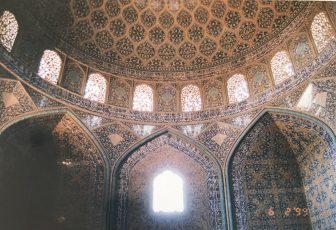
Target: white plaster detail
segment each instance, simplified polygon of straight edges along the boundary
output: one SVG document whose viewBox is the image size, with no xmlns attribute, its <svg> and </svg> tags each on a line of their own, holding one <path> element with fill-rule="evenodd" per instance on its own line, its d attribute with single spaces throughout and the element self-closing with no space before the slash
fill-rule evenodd
<svg viewBox="0 0 336 230">
<path fill-rule="evenodd" d="M 110 140 L 113 145 L 115 146 L 117 145 L 124 140 L 124 138 L 117 134 L 110 134 L 109 137 Z"/>
<path fill-rule="evenodd" d="M 219 133 L 217 134 L 213 137 L 212 137 L 211 141 L 212 140 L 220 146 L 221 146 L 227 137 L 225 134 Z"/>
<path fill-rule="evenodd" d="M 13 93 L 3 92 L 2 93 L 2 100 L 4 104 L 5 108 L 6 108 L 19 104 L 19 102 L 17 98 Z"/>
<path fill-rule="evenodd" d="M 327 97 L 327 92 L 322 92 L 317 94 L 316 94 L 313 101 L 314 104 L 317 104 L 323 107 L 326 107 Z"/>
</svg>

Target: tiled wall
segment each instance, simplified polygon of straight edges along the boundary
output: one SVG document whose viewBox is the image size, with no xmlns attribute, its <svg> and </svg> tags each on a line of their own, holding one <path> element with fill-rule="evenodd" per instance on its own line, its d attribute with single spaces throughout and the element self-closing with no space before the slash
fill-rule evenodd
<svg viewBox="0 0 336 230">
<path fill-rule="evenodd" d="M 286 215 L 287 208 L 307 208 L 305 196 L 299 169 L 295 156 L 283 134 L 279 130 L 270 116 L 266 114 L 242 141 L 240 145 L 233 155 L 229 170 L 231 179 L 231 188 L 235 225 L 237 229 L 310 229 L 310 219 L 308 214 L 297 217 L 294 210 Z"/>
</svg>

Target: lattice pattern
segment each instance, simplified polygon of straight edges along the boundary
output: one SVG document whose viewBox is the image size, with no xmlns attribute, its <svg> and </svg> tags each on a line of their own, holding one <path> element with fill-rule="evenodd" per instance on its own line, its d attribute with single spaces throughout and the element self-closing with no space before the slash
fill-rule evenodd
<svg viewBox="0 0 336 230">
<path fill-rule="evenodd" d="M 88 99 L 102 103 L 104 103 L 106 94 L 107 83 L 106 79 L 102 75 L 97 73 L 94 73 L 89 75 L 85 90 L 84 97 Z"/>
<path fill-rule="evenodd" d="M 227 82 L 228 93 L 229 99 L 229 103 L 234 103 L 242 101 L 249 97 L 249 90 L 248 85 L 245 79 L 245 76 L 241 74 L 236 74 L 229 78 L 229 79 Z"/>
<path fill-rule="evenodd" d="M 39 76 L 44 79 L 56 85 L 60 74 L 62 63 L 62 61 L 60 57 L 57 53 L 57 52 L 50 50 L 45 50 L 41 59 L 39 68 L 38 73 Z"/>
<path fill-rule="evenodd" d="M 133 100 L 133 109 L 139 111 L 149 111 L 149 112 L 153 111 L 153 91 L 151 87 L 145 84 L 141 84 L 141 85 L 136 86 L 134 93 Z"/>
<path fill-rule="evenodd" d="M 8 11 L 4 11 L 4 12 L 0 18 L 0 43 L 5 47 L 8 52 L 10 52 L 12 48 L 18 32 L 19 27 L 15 17 L 13 14 Z"/>
<path fill-rule="evenodd" d="M 313 38 L 317 48 L 318 52 L 321 52 L 325 47 L 334 37 L 335 36 L 333 30 L 329 21 L 325 13 L 321 12 L 315 16 L 311 25 L 311 30 Z"/>
<path fill-rule="evenodd" d="M 283 28 L 287 27 L 292 21 L 300 20 L 301 12 L 306 10 L 307 3 L 294 1 L 264 1 L 250 0 L 122 0 L 74 0 L 70 1 L 49 0 L 47 5 L 38 0 L 34 6 L 37 19 L 48 24 L 51 29 L 58 24 L 56 30 L 63 27 L 72 32 L 59 34 L 63 40 L 82 51 L 87 55 L 94 57 L 97 61 L 111 63 L 121 67 L 146 71 L 175 72 L 203 69 L 221 65 L 251 53 L 257 48 L 261 54 L 270 47 L 262 44 L 274 37 L 278 40 L 282 35 Z M 50 12 L 46 6 L 54 5 L 63 10 Z M 137 73 L 149 79 L 153 77 L 153 74 Z M 104 64 L 99 62 L 98 67 Z M 174 73 L 177 77 L 180 73 Z"/>
<path fill-rule="evenodd" d="M 201 110 L 202 102 L 200 90 L 197 86 L 191 85 L 186 85 L 182 90 L 181 97 L 182 107 L 182 111 L 184 112 L 197 111 Z"/>
<path fill-rule="evenodd" d="M 277 53 L 276 53 L 272 59 L 271 62 L 271 67 L 275 84 L 278 84 L 289 78 L 294 75 L 294 71 L 292 63 L 287 52 L 285 51 L 281 51 Z"/>
</svg>

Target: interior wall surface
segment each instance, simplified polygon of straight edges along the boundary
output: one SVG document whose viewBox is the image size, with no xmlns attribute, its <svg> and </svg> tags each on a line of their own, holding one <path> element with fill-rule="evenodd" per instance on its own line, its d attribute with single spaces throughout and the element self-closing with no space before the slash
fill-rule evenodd
<svg viewBox="0 0 336 230">
<path fill-rule="evenodd" d="M 294 211 L 286 215 L 287 208 L 307 208 L 305 195 L 301 177 L 297 161 L 293 152 L 289 146 L 286 139 L 276 126 L 270 115 L 266 115 L 261 119 L 244 139 L 232 157 L 230 166 L 232 199 L 234 210 L 235 229 L 311 229 L 309 214 L 296 216 Z"/>
<path fill-rule="evenodd" d="M 300 170 L 313 229 L 333 229 L 336 225 L 336 168 L 335 164 L 336 156 L 336 149 L 335 134 L 323 123 L 316 119 L 306 119 L 299 116 L 295 116 L 280 114 L 274 114 L 273 118 L 281 131 L 286 138 L 294 154 Z"/>
<path fill-rule="evenodd" d="M 114 188 L 115 193 L 113 206 L 115 222 L 112 229 L 203 229 L 222 229 L 226 226 L 223 222 L 223 191 L 220 187 L 221 181 L 220 170 L 212 159 L 177 137 L 172 137 L 169 135 L 164 134 L 148 142 L 125 158 L 117 167 L 115 176 L 116 184 Z M 152 206 L 153 198 L 153 181 L 156 176 L 166 170 L 170 170 L 182 178 L 183 182 L 184 211 L 180 213 L 155 213 Z"/>
<path fill-rule="evenodd" d="M 31 230 L 60 229 L 65 230 L 102 229 L 104 225 L 104 195 L 105 189 L 103 160 L 97 148 L 70 116 L 62 114 L 53 114 L 28 118 L 12 125 L 3 131 L 0 136 L 0 229 L 20 230 L 24 229 Z"/>
<path fill-rule="evenodd" d="M 209 207 L 207 194 L 206 175 L 204 171 L 200 165 L 192 159 L 181 152 L 169 146 L 162 146 L 161 148 L 149 154 L 131 170 L 130 177 L 130 183 L 127 208 L 127 229 L 167 229 L 171 228 L 176 229 L 209 229 L 209 217 L 208 213 Z M 183 187 L 184 211 L 180 213 L 155 213 L 152 206 L 153 198 L 153 182 L 154 178 L 165 170 L 169 170 L 178 175 L 183 179 Z"/>
<path fill-rule="evenodd" d="M 335 158 L 335 135 L 325 124 L 315 118 L 298 113 L 293 115 L 285 112 L 279 113 L 265 113 L 253 126 L 243 138 L 233 154 L 230 162 L 229 169 L 231 179 L 230 184 L 231 197 L 233 205 L 234 229 L 258 229 L 262 228 L 271 229 L 324 229 L 333 229 L 336 223 L 335 206 L 335 167 L 333 163 Z"/>
</svg>

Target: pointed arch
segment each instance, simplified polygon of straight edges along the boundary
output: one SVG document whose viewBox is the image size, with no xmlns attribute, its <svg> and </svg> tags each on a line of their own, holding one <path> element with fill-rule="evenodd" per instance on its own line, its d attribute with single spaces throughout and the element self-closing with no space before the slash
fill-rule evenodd
<svg viewBox="0 0 336 230">
<path fill-rule="evenodd" d="M 276 53 L 271 60 L 271 69 L 272 71 L 275 84 L 278 84 L 295 75 L 294 70 L 294 69 L 288 53 L 289 52 L 284 51 L 280 51 Z"/>
<path fill-rule="evenodd" d="M 53 84 L 57 84 L 60 74 L 62 66 L 62 60 L 58 53 L 56 51 L 50 50 L 45 50 L 41 58 L 39 67 L 38 71 L 38 75 L 42 78 L 52 83 Z"/>
<path fill-rule="evenodd" d="M 181 94 L 181 98 L 182 112 L 186 112 L 197 111 L 201 110 L 202 106 L 202 102 L 201 93 L 199 87 L 195 85 L 191 85 L 191 84 L 182 88 Z"/>
<path fill-rule="evenodd" d="M 314 16 L 310 29 L 312 34 L 312 36 L 314 41 L 318 52 L 321 52 L 327 45 L 335 36 L 335 34 L 332 27 L 330 22 L 325 12 L 321 12 Z"/>
<path fill-rule="evenodd" d="M 248 98 L 250 94 L 249 93 L 248 83 L 247 82 L 244 75 L 242 74 L 235 74 L 228 79 L 227 84 L 228 93 L 229 103 L 235 103 L 240 102 Z"/>
<path fill-rule="evenodd" d="M 21 121 L 28 120 L 28 119 L 41 117 L 57 115 L 67 115 L 71 117 L 71 118 L 83 131 L 93 142 L 98 149 L 101 154 L 102 158 L 104 158 L 104 163 L 107 168 L 109 168 L 108 157 L 107 159 L 106 154 L 103 149 L 101 145 L 94 135 L 92 133 L 82 121 L 70 110 L 66 108 L 59 108 L 55 109 L 46 109 L 42 111 L 35 111 L 26 113 L 16 117 L 16 118 L 7 122 L 1 126 L 0 127 L 0 135 L 7 129 L 13 125 Z M 108 173 L 105 174 L 108 175 Z"/>
<path fill-rule="evenodd" d="M 8 52 L 11 52 L 12 49 L 18 33 L 19 27 L 18 23 L 13 13 L 12 13 L 8 11 L 4 11 L 0 18 L 0 43 L 5 47 Z"/>
<path fill-rule="evenodd" d="M 137 85 L 134 90 L 133 101 L 133 110 L 140 111 L 146 111 L 151 112 L 153 111 L 154 101 L 154 95 L 152 87 L 146 84 L 139 84 L 141 85 Z"/>
<path fill-rule="evenodd" d="M 315 208 L 323 210 L 323 206 L 319 207 L 320 201 L 314 202 L 320 198 L 312 197 L 310 191 L 312 188 L 308 182 L 311 181 L 314 185 L 316 178 L 313 176 L 311 177 L 308 167 L 315 165 L 318 159 L 327 162 L 318 162 L 317 164 L 321 166 L 327 166 L 320 170 L 328 170 L 333 172 L 333 178 L 336 179 L 335 166 L 332 166 L 332 159 L 336 150 L 336 137 L 334 131 L 326 124 L 320 120 L 307 114 L 287 109 L 273 108 L 267 108 L 257 115 L 253 122 L 245 129 L 232 147 L 226 159 L 224 171 L 225 179 L 224 183 L 226 188 L 226 205 L 228 212 L 228 219 L 229 229 L 235 229 L 237 222 L 234 216 L 234 208 L 236 208 L 233 199 L 233 194 L 237 189 L 237 185 L 233 184 L 232 179 L 231 166 L 233 158 L 239 148 L 244 149 L 244 151 L 252 151 L 250 147 L 242 146 L 242 144 L 245 140 L 251 143 L 253 138 L 247 139 L 249 134 L 255 129 L 260 132 L 266 127 L 265 118 L 269 117 L 271 122 L 274 122 L 276 127 L 281 130 L 282 134 L 286 139 L 289 144 L 285 145 L 286 147 L 290 146 L 294 154 L 298 166 L 293 170 L 298 170 L 303 182 L 304 193 L 307 199 L 312 202 L 312 211 L 316 210 Z M 315 215 L 311 221 L 314 227 L 320 228 L 329 227 L 326 225 L 321 226 L 321 223 L 330 223 L 327 221 L 315 219 L 324 215 L 321 215 Z M 320 190 L 313 193 L 317 194 L 321 194 L 321 188 L 325 190 L 326 186 L 321 184 L 319 181 L 324 181 L 323 178 L 317 178 L 318 186 Z M 246 214 L 239 213 L 240 217 L 244 217 Z M 332 174 L 325 173 L 326 178 Z M 249 197 L 250 201 L 255 198 Z M 315 145 L 318 143 L 324 146 Z M 267 210 L 262 210 L 264 212 L 268 213 Z M 243 164 L 241 159 L 239 164 Z M 329 192 L 322 191 L 323 194 Z M 319 139 L 315 144 L 316 139 Z M 240 211 L 245 210 L 240 208 Z"/>
<path fill-rule="evenodd" d="M 48 193 L 44 194 L 48 199 L 49 204 L 48 209 L 42 209 L 39 206 L 39 211 L 46 215 L 56 215 L 52 212 L 56 209 L 59 210 L 61 204 L 63 209 L 70 210 L 74 207 L 78 209 L 83 208 L 83 213 L 91 213 L 98 222 L 90 222 L 85 214 L 76 216 L 70 212 L 64 211 L 62 213 L 68 220 L 75 217 L 79 220 L 78 226 L 87 227 L 94 229 L 106 228 L 105 217 L 107 205 L 110 173 L 110 167 L 106 156 L 100 144 L 92 134 L 80 120 L 69 109 L 61 108 L 29 113 L 22 115 L 0 127 L 0 141 L 10 143 L 7 141 L 13 141 L 5 151 L 10 150 L 12 158 L 16 159 L 18 167 L 27 165 L 27 170 L 21 172 L 28 172 L 21 177 L 28 179 L 35 175 L 34 172 L 38 172 L 36 180 L 38 184 L 31 185 L 32 193 L 27 196 L 35 198 L 39 188 L 45 188 Z M 29 219 L 30 225 L 24 227 L 35 228 L 35 222 L 41 219 Z M 46 218 L 42 223 L 48 223 L 52 228 L 56 221 L 48 222 L 56 217 L 52 218 Z M 13 148 L 16 142 L 20 143 L 21 148 Z M 72 221 L 64 222 L 64 226 L 71 225 Z M 37 168 L 35 164 L 44 164 L 45 161 L 46 165 Z M 80 193 L 82 197 L 77 199 L 74 195 Z M 48 192 L 48 187 L 53 188 L 52 193 Z M 16 187 L 8 187 L 15 192 Z M 76 180 L 81 180 L 80 187 Z M 33 165 L 36 170 L 30 170 Z M 21 219 L 17 217 L 18 225 Z M 59 192 L 59 196 L 54 194 Z M 76 170 L 72 169 L 76 166 Z M 28 201 L 29 205 L 32 203 Z"/>
<path fill-rule="evenodd" d="M 89 75 L 86 85 L 84 94 L 84 98 L 86 98 L 90 100 L 95 101 L 102 103 L 106 102 L 105 101 L 107 89 L 107 81 L 105 77 L 98 73 L 93 73 Z"/>
<path fill-rule="evenodd" d="M 128 192 L 129 183 L 123 179 L 127 178 L 131 175 L 125 175 L 131 172 L 130 167 L 134 167 L 142 162 L 146 161 L 146 157 L 151 155 L 151 153 L 156 152 L 162 147 L 167 145 L 189 158 L 197 164 L 199 164 L 206 174 L 208 179 L 208 196 L 215 197 L 217 199 L 212 200 L 210 206 L 210 210 L 216 210 L 216 215 L 213 213 L 209 215 L 210 221 L 210 228 L 221 228 L 225 226 L 225 211 L 223 206 L 224 199 L 222 187 L 222 176 L 220 164 L 216 158 L 202 146 L 193 140 L 177 131 L 169 128 L 164 128 L 154 133 L 136 144 L 128 151 L 121 156 L 116 163 L 113 172 L 112 180 L 114 183 L 111 187 L 113 196 L 112 200 L 116 201 L 110 204 L 110 218 L 112 222 L 109 226 L 120 226 L 121 229 L 126 224 Z M 151 171 L 155 174 L 155 170 Z M 161 156 L 159 159 L 163 159 Z"/>
</svg>

